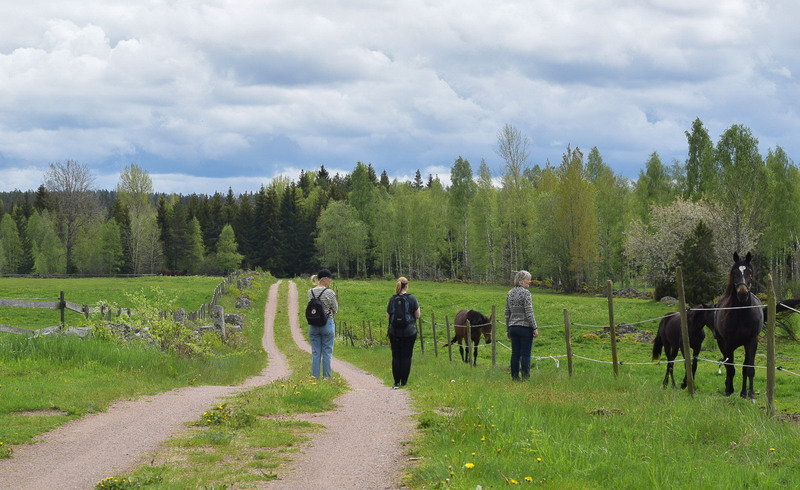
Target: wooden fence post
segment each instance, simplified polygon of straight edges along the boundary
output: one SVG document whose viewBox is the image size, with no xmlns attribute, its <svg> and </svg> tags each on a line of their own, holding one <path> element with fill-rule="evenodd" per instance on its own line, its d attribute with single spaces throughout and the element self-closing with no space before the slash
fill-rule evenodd
<svg viewBox="0 0 800 490">
<path fill-rule="evenodd" d="M 496 309 L 496 305 L 492 305 L 491 322 L 491 331 L 492 345 L 491 349 L 492 361 L 492 367 L 496 367 Z"/>
<path fill-rule="evenodd" d="M 423 326 L 423 322 L 421 318 L 419 318 L 418 321 L 418 333 L 420 340 L 421 353 L 424 355 L 425 351 L 424 344 L 424 339 L 422 327 Z"/>
<path fill-rule="evenodd" d="M 682 345 L 684 353 L 684 360 L 687 384 L 687 390 L 692 398 L 695 392 L 692 369 L 693 359 L 692 352 L 690 348 L 690 342 L 688 330 L 687 313 L 683 280 L 682 267 L 678 266 L 676 271 L 677 275 L 677 283 L 679 300 L 680 318 L 680 323 L 682 339 Z"/>
<path fill-rule="evenodd" d="M 450 325 L 449 320 L 449 316 L 446 315 L 445 320 L 446 325 L 447 337 L 449 360 L 451 363 L 453 360 L 452 347 L 451 338 Z"/>
<path fill-rule="evenodd" d="M 438 349 L 437 338 L 436 329 L 435 316 L 433 312 L 431 314 L 432 331 L 434 350 L 435 357 L 438 358 Z"/>
<path fill-rule="evenodd" d="M 374 339 L 371 326 L 371 320 L 367 320 L 369 332 L 370 343 L 374 343 Z"/>
<path fill-rule="evenodd" d="M 767 340 L 767 379 L 766 394 L 767 398 L 766 402 L 767 412 L 771 418 L 775 416 L 775 410 L 774 397 L 776 368 L 775 355 L 775 336 L 776 314 L 776 299 L 772 276 L 769 273 L 767 277 L 768 289 L 768 303 Z"/>
<path fill-rule="evenodd" d="M 571 330 L 569 317 L 568 310 L 565 308 L 563 311 L 564 315 L 565 329 L 565 337 L 567 354 L 568 364 L 568 372 L 570 377 L 574 376 L 573 375 L 573 360 L 571 340 Z"/>
<path fill-rule="evenodd" d="M 61 328 L 63 329 L 65 326 L 65 316 L 66 306 L 65 295 L 64 291 L 60 291 L 60 303 L 59 301 L 60 316 Z"/>
<path fill-rule="evenodd" d="M 613 300 L 613 284 L 611 280 L 607 280 L 607 295 L 609 315 L 609 322 L 611 338 L 612 358 L 613 369 L 615 377 L 618 377 L 619 373 L 615 325 L 614 321 Z"/>
</svg>

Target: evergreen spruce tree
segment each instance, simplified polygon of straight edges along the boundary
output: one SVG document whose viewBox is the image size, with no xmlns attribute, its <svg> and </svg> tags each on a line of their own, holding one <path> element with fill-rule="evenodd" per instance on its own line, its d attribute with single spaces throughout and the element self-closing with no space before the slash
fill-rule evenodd
<svg viewBox="0 0 800 490">
<path fill-rule="evenodd" d="M 693 232 L 686 239 L 677 257 L 678 263 L 682 266 L 684 283 L 684 293 L 687 304 L 691 306 L 704 302 L 711 302 L 721 290 L 721 278 L 716 264 L 713 246 L 713 232 L 701 221 L 696 226 Z"/>
</svg>

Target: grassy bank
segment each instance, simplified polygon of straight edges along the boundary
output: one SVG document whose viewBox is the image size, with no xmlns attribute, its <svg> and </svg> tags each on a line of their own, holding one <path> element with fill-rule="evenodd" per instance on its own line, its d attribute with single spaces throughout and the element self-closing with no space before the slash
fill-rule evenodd
<svg viewBox="0 0 800 490">
<path fill-rule="evenodd" d="M 191 384 L 233 383 L 259 371 L 266 364 L 259 335 L 243 335 L 226 344 L 217 344 L 211 355 L 200 357 L 184 357 L 139 345 L 126 344 L 93 338 L 57 337 L 27 338 L 10 334 L 0 334 L 0 440 L 6 448 L 30 441 L 34 436 L 84 414 L 103 410 L 114 400 L 156 393 Z M 162 278 L 166 282 L 153 282 L 156 278 L 149 278 L 148 284 L 171 289 L 172 293 L 181 298 L 209 299 L 220 279 L 199 281 L 194 278 Z M 261 277 L 248 292 L 256 305 L 265 302 L 267 286 L 275 279 Z M 28 279 L 29 284 L 19 287 L 34 297 L 41 297 L 54 285 L 37 279 Z M 233 289 L 221 301 L 227 312 L 235 311 L 233 304 L 239 292 Z M 259 317 L 258 310 L 238 312 L 247 317 L 247 322 L 263 322 L 263 306 Z M 106 291 L 110 297 L 124 297 L 123 285 L 115 283 L 118 289 Z M 102 298 L 102 290 L 92 288 L 94 300 Z M 84 280 L 56 280 L 77 282 L 67 285 L 76 289 Z M 93 279 L 105 287 L 110 287 L 110 283 L 103 279 Z M 142 283 L 133 281 L 129 286 L 141 287 Z M 0 281 L 8 289 L 7 278 Z M 68 287 L 58 282 L 55 287 Z M 76 297 L 78 290 L 70 290 Z"/>
</svg>

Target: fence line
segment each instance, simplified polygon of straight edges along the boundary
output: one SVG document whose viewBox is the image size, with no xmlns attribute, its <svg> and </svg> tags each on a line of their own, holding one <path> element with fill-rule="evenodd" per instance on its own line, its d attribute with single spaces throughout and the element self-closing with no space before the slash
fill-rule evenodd
<svg viewBox="0 0 800 490">
<path fill-rule="evenodd" d="M 0 325 L 0 332 L 22 335 L 35 336 L 51 333 L 65 329 L 65 311 L 69 310 L 82 314 L 88 319 L 90 315 L 99 313 L 102 317 L 108 314 L 109 321 L 113 319 L 114 309 L 118 318 L 124 310 L 129 315 L 136 313 L 129 308 L 102 306 L 98 308 L 87 305 L 82 306 L 66 300 L 61 290 L 59 301 L 43 301 L 27 299 L 22 300 L 14 299 L 0 299 L 0 307 L 36 308 L 41 309 L 55 309 L 61 312 L 61 325 L 34 330 L 8 325 Z M 186 317 L 192 321 L 203 320 L 210 316 L 213 307 L 217 305 L 222 295 L 226 293 L 234 279 L 246 273 L 242 271 L 237 271 L 230 274 L 215 287 L 211 300 L 208 304 L 202 304 L 198 310 L 186 313 Z M 162 311 L 160 315 L 164 317 L 171 315 L 175 316 L 176 312 Z"/>
</svg>

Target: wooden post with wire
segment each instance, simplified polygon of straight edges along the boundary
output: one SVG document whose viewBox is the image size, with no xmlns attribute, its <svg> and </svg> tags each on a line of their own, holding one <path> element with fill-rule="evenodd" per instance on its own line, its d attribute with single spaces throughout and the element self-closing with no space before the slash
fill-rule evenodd
<svg viewBox="0 0 800 490">
<path fill-rule="evenodd" d="M 680 317 L 680 322 L 682 341 L 682 349 L 684 353 L 684 361 L 686 374 L 687 390 L 690 396 L 694 397 L 695 391 L 692 368 L 693 360 L 689 337 L 687 315 L 682 267 L 678 266 L 676 271 L 677 275 L 677 282 Z"/>
<path fill-rule="evenodd" d="M 447 335 L 447 341 L 448 349 L 449 361 L 452 362 L 453 360 L 452 346 L 451 339 L 450 325 L 449 320 L 449 316 L 446 316 L 445 319 Z"/>
<path fill-rule="evenodd" d="M 611 339 L 612 359 L 613 368 L 615 377 L 619 376 L 619 370 L 617 348 L 616 332 L 614 319 L 613 300 L 613 284 L 611 280 L 607 280 L 607 294 L 609 317 L 609 323 Z"/>
<path fill-rule="evenodd" d="M 418 330 L 418 335 L 420 340 L 420 344 L 421 352 L 424 356 L 425 351 L 424 344 L 423 329 L 422 331 L 423 322 L 421 318 L 419 318 L 418 320 L 417 318 Z"/>
<path fill-rule="evenodd" d="M 774 393 L 775 389 L 776 364 L 775 359 L 775 336 L 776 314 L 776 297 L 772 277 L 769 273 L 767 277 L 768 291 L 768 299 L 767 314 L 768 318 L 767 325 L 767 369 L 766 404 L 767 412 L 770 417 L 775 417 Z"/>
<path fill-rule="evenodd" d="M 438 347 L 437 342 L 436 325 L 434 313 L 432 311 L 431 315 L 432 331 L 434 350 L 435 357 L 438 358 Z"/>
<path fill-rule="evenodd" d="M 492 360 L 492 367 L 496 367 L 496 306 L 492 304 L 491 323 L 491 336 L 492 342 L 491 346 Z"/>
<path fill-rule="evenodd" d="M 566 308 L 563 311 L 564 315 L 565 329 L 565 337 L 567 354 L 568 364 L 568 372 L 570 377 L 574 376 L 573 375 L 573 360 L 571 340 L 571 334 L 570 323 L 568 311 Z"/>
</svg>

